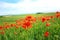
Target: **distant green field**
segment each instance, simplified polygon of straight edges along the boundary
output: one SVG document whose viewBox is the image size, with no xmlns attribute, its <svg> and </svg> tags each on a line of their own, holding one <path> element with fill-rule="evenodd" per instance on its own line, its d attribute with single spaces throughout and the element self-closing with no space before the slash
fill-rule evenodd
<svg viewBox="0 0 60 40">
<path fill-rule="evenodd" d="M 45 14 L 25 14 L 25 15 L 0 16 L 0 40 L 60 40 L 60 13 L 57 15 L 55 13 L 45 13 Z M 58 18 L 56 16 L 59 16 Z M 26 16 L 28 19 L 26 19 Z M 22 18 L 23 20 L 20 20 Z M 16 22 L 16 20 L 19 20 Z M 11 24 L 13 24 L 12 26 Z M 33 16 L 31 17 L 31 16 Z M 51 16 L 53 16 L 51 17 Z M 41 18 L 39 19 L 39 18 Z M 31 25 L 33 25 L 31 26 Z M 29 28 L 29 27 L 31 27 Z M 21 22 L 21 23 L 20 23 Z M 25 22 L 26 22 L 26 23 Z M 17 23 L 18 23 L 18 24 Z M 25 24 L 24 23 L 25 23 Z M 30 24 L 31 23 L 31 24 Z M 20 24 L 21 24 L 21 25 Z M 2 28 L 3 27 L 3 28 Z M 26 28 L 25 28 L 26 27 Z"/>
<path fill-rule="evenodd" d="M 13 22 L 18 19 L 21 18 L 23 18 L 28 15 L 31 15 L 36 17 L 40 16 L 44 16 L 48 15 L 46 16 L 54 15 L 54 13 L 46 13 L 44 14 L 30 14 L 20 15 L 16 15 L 8 16 L 4 16 L 0 18 L 0 22 Z"/>
</svg>

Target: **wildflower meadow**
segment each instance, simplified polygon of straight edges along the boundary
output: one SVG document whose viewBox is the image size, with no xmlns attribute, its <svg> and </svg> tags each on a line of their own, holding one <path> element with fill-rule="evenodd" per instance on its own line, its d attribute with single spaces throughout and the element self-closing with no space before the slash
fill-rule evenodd
<svg viewBox="0 0 60 40">
<path fill-rule="evenodd" d="M 17 15 L 11 16 L 4 16 L 0 17 L 0 40 L 60 40 L 60 12 L 56 12 L 54 13 L 50 13 L 42 14 L 44 13 L 40 14 L 29 14 L 21 15 L 15 16 Z"/>
</svg>

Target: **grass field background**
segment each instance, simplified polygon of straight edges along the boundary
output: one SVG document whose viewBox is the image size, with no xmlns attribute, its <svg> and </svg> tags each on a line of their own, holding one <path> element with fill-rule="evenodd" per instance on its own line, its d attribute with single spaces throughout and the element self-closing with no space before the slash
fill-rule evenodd
<svg viewBox="0 0 60 40">
<path fill-rule="evenodd" d="M 60 40 L 60 13 L 55 14 L 57 13 L 46 13 L 44 14 L 32 14 L 18 15 L 4 16 L 0 16 L 0 40 Z M 24 21 L 31 22 L 33 23 L 31 25 L 33 26 L 30 28 L 27 26 L 25 29 L 24 25 L 22 28 L 23 23 L 24 23 L 26 22 Z M 31 21 L 31 18 L 27 20 L 25 20 L 26 18 L 27 17 L 30 16 L 31 17 L 32 15 L 33 21 Z M 45 20 L 47 21 L 42 22 L 42 18 L 46 18 L 47 16 L 48 20 L 44 19 Z M 19 24 L 16 23 L 16 21 L 17 19 Z M 51 15 L 53 18 L 50 18 Z M 23 20 L 18 20 L 21 19 Z M 22 23 L 20 23 L 21 21 Z M 28 24 L 27 22 L 26 26 L 27 24 Z M 58 17 L 57 18 L 57 16 L 58 16 Z M 12 24 L 14 25 L 11 25 Z M 19 25 L 20 24 L 22 25 Z"/>
</svg>

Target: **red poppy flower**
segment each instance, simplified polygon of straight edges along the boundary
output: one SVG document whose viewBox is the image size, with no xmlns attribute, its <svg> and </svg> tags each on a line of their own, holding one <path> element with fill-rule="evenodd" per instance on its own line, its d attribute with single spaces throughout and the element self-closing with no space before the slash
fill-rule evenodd
<svg viewBox="0 0 60 40">
<path fill-rule="evenodd" d="M 49 36 L 49 32 L 48 31 L 44 33 L 44 36 L 47 37 Z"/>
<path fill-rule="evenodd" d="M 37 21 L 36 20 L 36 18 L 34 17 L 30 20 L 33 22 Z"/>
<path fill-rule="evenodd" d="M 50 26 L 50 22 L 49 24 L 47 21 L 46 26 Z"/>
<path fill-rule="evenodd" d="M 7 29 L 8 29 L 12 26 L 8 25 L 3 26 Z"/>
<path fill-rule="evenodd" d="M 21 22 L 17 22 L 16 24 L 20 26 L 21 24 Z"/>
<path fill-rule="evenodd" d="M 52 18 L 54 18 L 54 16 L 49 16 Z"/>
<path fill-rule="evenodd" d="M 26 18 L 25 19 L 29 21 L 31 20 L 32 16 L 26 16 Z"/>
<path fill-rule="evenodd" d="M 45 22 L 46 20 L 46 18 L 44 17 L 42 17 L 42 22 Z"/>
<path fill-rule="evenodd" d="M 27 29 L 27 26 L 26 25 L 22 25 L 23 28 L 26 29 Z"/>
<path fill-rule="evenodd" d="M 17 25 L 14 27 L 19 28 L 19 26 Z"/>
<path fill-rule="evenodd" d="M 50 15 L 49 17 L 48 15 L 46 18 L 47 21 L 51 19 Z"/>
<path fill-rule="evenodd" d="M 22 27 L 26 29 L 30 27 L 31 25 L 30 21 L 25 21 L 24 23 L 23 21 Z"/>
<path fill-rule="evenodd" d="M 2 28 L 4 27 L 0 26 L 0 30 L 4 29 Z"/>
<path fill-rule="evenodd" d="M 57 19 L 59 16 L 60 18 L 60 14 L 56 14 Z"/>
<path fill-rule="evenodd" d="M 20 26 L 22 21 L 25 19 L 18 19 L 20 20 L 16 20 L 16 24 Z"/>
<path fill-rule="evenodd" d="M 57 18 L 60 17 L 60 12 L 57 12 L 56 15 Z"/>
<path fill-rule="evenodd" d="M 12 27 L 16 26 L 16 24 L 11 24 L 11 28 Z"/>
</svg>

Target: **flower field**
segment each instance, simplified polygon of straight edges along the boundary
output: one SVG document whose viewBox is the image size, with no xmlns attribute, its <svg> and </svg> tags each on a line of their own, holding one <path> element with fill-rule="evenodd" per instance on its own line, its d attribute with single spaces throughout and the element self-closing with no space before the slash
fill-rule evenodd
<svg viewBox="0 0 60 40">
<path fill-rule="evenodd" d="M 27 14 L 29 15 L 25 15 L 11 16 L 6 16 L 0 17 L 0 40 L 60 40 L 60 12 L 55 12 L 57 13 L 43 14 L 29 14 L 31 15 Z"/>
</svg>

